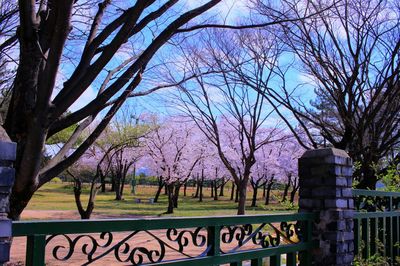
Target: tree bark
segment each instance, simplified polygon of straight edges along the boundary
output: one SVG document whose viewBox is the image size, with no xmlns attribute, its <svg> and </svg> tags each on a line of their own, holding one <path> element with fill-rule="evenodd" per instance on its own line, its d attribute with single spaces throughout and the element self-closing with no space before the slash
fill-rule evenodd
<svg viewBox="0 0 400 266">
<path fill-rule="evenodd" d="M 173 199 L 174 203 L 174 208 L 178 208 L 178 201 L 181 185 L 182 184 L 176 184 L 174 187 Z"/>
<path fill-rule="evenodd" d="M 105 177 L 102 173 L 100 177 L 101 187 L 101 192 L 104 193 L 105 193 L 106 190 Z"/>
<path fill-rule="evenodd" d="M 246 188 L 247 181 L 245 177 L 240 183 L 240 184 L 238 187 L 237 191 L 239 191 L 238 194 L 238 210 L 237 215 L 243 215 L 245 214 L 246 200 L 247 186 Z"/>
<path fill-rule="evenodd" d="M 264 183 L 263 188 L 263 196 L 261 197 L 265 198 L 266 196 L 266 189 L 267 183 Z"/>
<path fill-rule="evenodd" d="M 231 192 L 230 200 L 233 200 L 235 192 L 235 185 L 234 181 L 232 181 L 232 185 Z"/>
<path fill-rule="evenodd" d="M 258 186 L 258 181 L 252 184 L 253 192 L 251 207 L 256 207 L 257 198 Z"/>
<path fill-rule="evenodd" d="M 225 178 L 222 178 L 222 183 L 220 189 L 219 196 L 222 197 L 224 196 L 224 190 L 225 182 Z"/>
<path fill-rule="evenodd" d="M 240 185 L 237 185 L 236 189 L 235 198 L 235 203 L 239 202 L 239 192 L 241 188 L 240 189 Z"/>
<path fill-rule="evenodd" d="M 285 186 L 282 198 L 282 202 L 285 202 L 287 197 L 291 182 L 291 178 L 292 178 L 290 174 L 288 177 L 288 181 L 285 185 Z"/>
<path fill-rule="evenodd" d="M 267 186 L 267 190 L 265 200 L 265 205 L 269 205 L 270 198 L 270 194 L 272 189 L 273 183 L 274 185 L 273 181 L 270 181 Z"/>
<path fill-rule="evenodd" d="M 164 183 L 162 180 L 163 179 L 159 179 L 157 192 L 156 193 L 154 199 L 154 203 L 157 203 L 161 192 L 165 184 Z"/>
<path fill-rule="evenodd" d="M 186 198 L 187 194 L 187 182 L 185 182 L 184 187 L 184 195 Z"/>
<path fill-rule="evenodd" d="M 173 213 L 174 205 L 173 189 L 174 190 L 173 184 L 170 184 L 165 186 L 167 190 L 168 196 L 168 205 L 167 209 L 166 214 L 171 214 Z"/>
<path fill-rule="evenodd" d="M 214 200 L 218 200 L 218 188 L 216 180 L 214 183 L 214 188 L 213 186 L 214 192 Z"/>
<path fill-rule="evenodd" d="M 199 178 L 197 178 L 195 183 L 196 185 L 196 191 L 194 197 L 194 198 L 198 198 L 199 196 L 200 185 L 199 184 L 200 180 L 199 182 Z"/>
</svg>

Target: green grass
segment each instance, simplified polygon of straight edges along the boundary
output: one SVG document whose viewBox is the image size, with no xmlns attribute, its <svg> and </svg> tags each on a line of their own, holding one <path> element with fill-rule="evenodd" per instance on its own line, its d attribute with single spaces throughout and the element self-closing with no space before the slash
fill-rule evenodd
<svg viewBox="0 0 400 266">
<path fill-rule="evenodd" d="M 98 193 L 96 197 L 94 214 L 125 217 L 130 216 L 165 216 L 165 212 L 167 207 L 167 197 L 162 193 L 158 203 L 152 204 L 147 203 L 148 199 L 154 197 L 157 187 L 141 186 L 136 187 L 136 195 L 130 195 L 130 186 L 126 186 L 124 193 L 124 200 L 120 201 L 114 200 L 115 196 L 114 192 Z M 202 203 L 190 196 L 195 192 L 192 188 L 188 188 L 187 195 L 189 196 L 184 197 L 182 188 L 177 210 L 175 208 L 173 216 L 203 216 L 232 215 L 236 214 L 237 203 L 229 200 L 229 197 L 220 197 L 218 201 L 214 201 L 210 196 L 210 190 L 207 189 L 203 192 L 205 195 Z M 51 183 L 45 185 L 35 193 L 27 208 L 29 210 L 76 210 L 72 185 L 65 183 Z M 246 210 L 246 214 L 263 214 L 283 211 L 288 212 L 281 204 L 274 202 L 266 207 L 262 199 L 258 199 L 258 206 L 254 208 L 250 208 L 251 191 L 248 191 L 248 200 Z M 83 205 L 86 206 L 86 202 L 88 191 L 85 186 L 82 197 Z M 142 199 L 142 203 L 135 203 L 136 198 Z M 230 196 L 230 190 L 226 189 L 225 195 Z M 275 195 L 281 193 L 277 191 L 272 191 Z M 260 196 L 263 191 L 259 191 Z"/>
</svg>

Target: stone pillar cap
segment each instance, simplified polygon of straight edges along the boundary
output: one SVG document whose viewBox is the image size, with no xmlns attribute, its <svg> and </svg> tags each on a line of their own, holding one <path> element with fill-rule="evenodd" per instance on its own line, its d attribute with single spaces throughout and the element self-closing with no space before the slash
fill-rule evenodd
<svg viewBox="0 0 400 266">
<path fill-rule="evenodd" d="M 321 148 L 323 149 L 318 149 L 308 150 L 300 157 L 303 158 L 308 158 L 319 157 L 336 156 L 341 157 L 350 158 L 346 151 L 340 149 L 334 148 Z"/>
</svg>

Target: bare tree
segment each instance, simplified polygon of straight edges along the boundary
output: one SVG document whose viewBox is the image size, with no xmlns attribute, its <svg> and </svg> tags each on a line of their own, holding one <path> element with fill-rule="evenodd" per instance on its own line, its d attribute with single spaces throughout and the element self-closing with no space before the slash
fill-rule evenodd
<svg viewBox="0 0 400 266">
<path fill-rule="evenodd" d="M 182 2 L 177 0 L 161 1 L 138 0 L 132 5 L 119 6 L 112 4 L 110 0 L 104 0 L 98 4 L 82 11 L 80 1 L 69 0 L 65 1 L 33 1 L 23 0 L 18 3 L 19 16 L 18 35 L 19 58 L 16 77 L 13 83 L 12 94 L 4 127 L 11 139 L 17 143 L 16 180 L 10 200 L 11 206 L 9 216 L 16 220 L 28 203 L 34 192 L 53 177 L 73 164 L 91 145 L 102 132 L 126 99 L 134 94 L 134 90 L 139 86 L 146 69 L 155 53 L 162 47 L 180 30 L 185 29 L 190 21 L 218 4 L 222 0 L 209 0 L 193 9 L 173 8 Z M 80 124 L 60 153 L 41 168 L 41 155 L 46 139 L 76 123 Z M 69 155 L 68 148 L 103 109 L 108 108 L 104 116 L 87 138 Z M 99 92 L 96 98 L 78 110 L 68 113 L 68 109 L 90 88 L 95 85 Z M 115 56 L 129 43 L 133 47 L 129 62 L 119 68 L 115 68 Z M 60 76 L 60 63 L 64 57 L 75 66 L 67 72 L 67 79 Z M 112 76 L 104 75 L 104 69 L 111 69 Z M 60 83 L 57 79 L 64 79 Z"/>
<path fill-rule="evenodd" d="M 400 61 L 400 7 L 397 1 L 388 0 L 370 1 L 349 0 L 331 1 L 308 0 L 304 1 L 279 1 L 281 11 L 270 5 L 270 1 L 256 0 L 260 14 L 270 17 L 285 19 L 301 18 L 313 12 L 316 16 L 303 20 L 298 20 L 294 23 L 282 23 L 277 29 L 277 35 L 290 51 L 295 54 L 302 72 L 309 80 L 306 85 L 296 88 L 290 87 L 284 82 L 281 89 L 262 87 L 264 96 L 276 109 L 278 113 L 305 148 L 318 147 L 328 145 L 347 150 L 354 161 L 358 162 L 360 166 L 354 174 L 359 182 L 359 187 L 374 189 L 377 181 L 377 170 L 383 158 L 387 157 L 400 142 L 400 85 L 399 81 Z M 316 100 L 308 104 L 300 95 L 312 87 L 316 94 Z M 258 80 L 253 80 L 244 75 L 242 81 L 259 91 Z M 287 114 L 287 109 L 298 123 L 297 129 Z M 400 160 L 400 153 L 391 156 L 397 164 Z M 299 127 L 307 138 L 298 137 Z M 326 9 L 326 5 L 332 5 L 330 9 Z M 286 74 L 283 70 L 281 76 Z"/>
<path fill-rule="evenodd" d="M 262 42 L 270 48 L 270 52 L 263 59 L 269 62 L 275 62 L 279 54 L 279 50 L 253 31 L 239 31 L 233 32 L 213 31 L 204 38 L 200 49 L 195 45 L 190 47 L 190 56 L 186 54 L 192 73 L 200 73 L 202 68 L 212 68 L 216 74 L 197 76 L 195 82 L 180 84 L 180 106 L 185 113 L 194 120 L 200 129 L 217 149 L 220 158 L 235 182 L 238 193 L 238 215 L 245 214 L 246 192 L 252 168 L 255 162 L 255 152 L 264 145 L 274 141 L 279 131 L 277 127 L 268 132 L 263 132 L 263 125 L 271 116 L 271 112 L 267 109 L 266 102 L 261 93 L 239 83 L 237 78 L 230 70 L 234 68 L 241 68 L 251 72 L 262 72 L 267 78 L 272 79 L 274 75 L 273 70 L 275 64 L 264 64 L 263 69 L 250 63 L 252 55 L 248 50 L 244 50 L 243 46 L 251 46 L 253 42 Z"/>
</svg>

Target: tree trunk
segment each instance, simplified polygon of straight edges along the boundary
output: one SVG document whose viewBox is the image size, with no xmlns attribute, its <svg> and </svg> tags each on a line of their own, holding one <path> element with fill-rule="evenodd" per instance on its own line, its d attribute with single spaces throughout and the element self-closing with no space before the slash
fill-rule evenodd
<svg viewBox="0 0 400 266">
<path fill-rule="evenodd" d="M 121 178 L 118 173 L 117 176 L 115 178 L 115 196 L 116 194 L 115 200 L 119 201 L 122 200 L 121 190 L 120 185 L 121 187 Z"/>
<path fill-rule="evenodd" d="M 105 177 L 102 173 L 100 176 L 101 188 L 101 192 L 104 193 L 105 193 L 106 190 Z"/>
<path fill-rule="evenodd" d="M 358 179 L 359 179 L 359 183 L 357 184 L 357 188 L 360 189 L 376 190 L 376 185 L 377 181 L 376 172 L 373 166 L 373 165 L 377 165 L 377 161 L 375 161 L 371 159 L 366 158 L 362 160 L 362 162 L 361 166 L 359 170 L 355 172 L 354 176 Z"/>
<path fill-rule="evenodd" d="M 256 182 L 253 186 L 252 184 L 253 190 L 253 195 L 252 200 L 251 207 L 256 207 L 257 196 L 258 188 L 258 182 Z"/>
<path fill-rule="evenodd" d="M 233 200 L 235 192 L 235 185 L 234 181 L 232 181 L 232 185 L 231 192 L 230 200 Z"/>
<path fill-rule="evenodd" d="M 122 201 L 123 198 L 123 194 L 125 182 L 127 173 L 124 173 L 121 181 L 120 190 L 120 195 Z"/>
<path fill-rule="evenodd" d="M 273 180 L 272 182 L 269 182 L 267 186 L 267 188 L 265 200 L 265 205 L 269 205 L 270 198 L 270 194 L 272 189 L 273 184 Z"/>
<path fill-rule="evenodd" d="M 173 189 L 173 185 L 169 184 L 167 187 L 167 185 L 165 186 L 168 194 L 168 205 L 167 209 L 166 214 L 172 214 L 173 212 L 174 206 Z"/>
<path fill-rule="evenodd" d="M 235 196 L 235 203 L 239 202 L 239 193 L 240 189 L 241 189 L 239 185 L 237 185 Z"/>
<path fill-rule="evenodd" d="M 164 182 L 160 181 L 162 182 L 159 182 L 157 191 L 154 198 L 154 203 L 157 203 L 161 192 L 163 187 L 164 187 Z"/>
<path fill-rule="evenodd" d="M 83 208 L 81 200 L 81 193 L 82 185 L 81 181 L 77 178 L 74 178 L 75 182 L 74 183 L 74 196 L 76 205 L 79 213 L 81 217 L 81 219 L 90 219 L 92 213 L 94 209 L 94 203 L 96 191 L 95 185 L 94 181 L 92 181 L 90 190 L 90 194 L 86 210 Z"/>
<path fill-rule="evenodd" d="M 247 184 L 247 180 L 244 179 L 240 184 L 238 187 L 237 191 L 239 191 L 238 196 L 239 194 L 238 205 L 238 210 L 237 215 L 243 215 L 245 214 L 246 200 Z"/>
<path fill-rule="evenodd" d="M 211 181 L 210 185 L 211 187 L 211 198 L 214 198 L 214 191 L 215 181 Z"/>
<path fill-rule="evenodd" d="M 181 185 L 182 184 L 178 184 L 174 186 L 173 200 L 174 202 L 174 208 L 178 208 L 178 201 Z"/>
<path fill-rule="evenodd" d="M 200 185 L 199 184 L 199 180 L 197 177 L 195 184 L 196 182 L 196 191 L 194 197 L 194 198 L 198 198 L 199 196 Z"/>
<path fill-rule="evenodd" d="M 214 183 L 214 188 L 212 189 L 216 189 L 214 191 L 214 200 L 218 200 L 218 189 L 217 182 Z"/>
<path fill-rule="evenodd" d="M 282 202 L 285 202 L 287 197 L 289 188 L 290 188 L 291 180 L 291 176 L 288 176 L 288 181 L 285 185 L 284 191 L 283 193 Z"/>
<path fill-rule="evenodd" d="M 188 196 L 187 195 L 187 182 L 185 182 L 184 187 L 184 197 Z"/>
<path fill-rule="evenodd" d="M 293 188 L 293 189 L 290 194 L 290 202 L 293 203 L 294 203 L 295 197 L 297 190 L 297 188 Z"/>
<path fill-rule="evenodd" d="M 202 177 L 199 185 L 199 202 L 202 202 L 203 200 L 203 187 L 204 177 Z"/>
<path fill-rule="evenodd" d="M 298 177 L 295 177 L 293 182 L 293 186 L 292 186 L 293 188 L 290 194 L 290 202 L 293 203 L 294 203 L 295 199 L 296 192 L 298 191 L 299 187 L 299 182 Z"/>
<path fill-rule="evenodd" d="M 225 178 L 222 178 L 222 184 L 221 184 L 219 196 L 222 197 L 224 196 L 224 190 L 225 182 Z"/>
<path fill-rule="evenodd" d="M 267 183 L 265 182 L 263 186 L 263 196 L 261 197 L 265 198 L 266 196 L 266 189 Z"/>
</svg>

